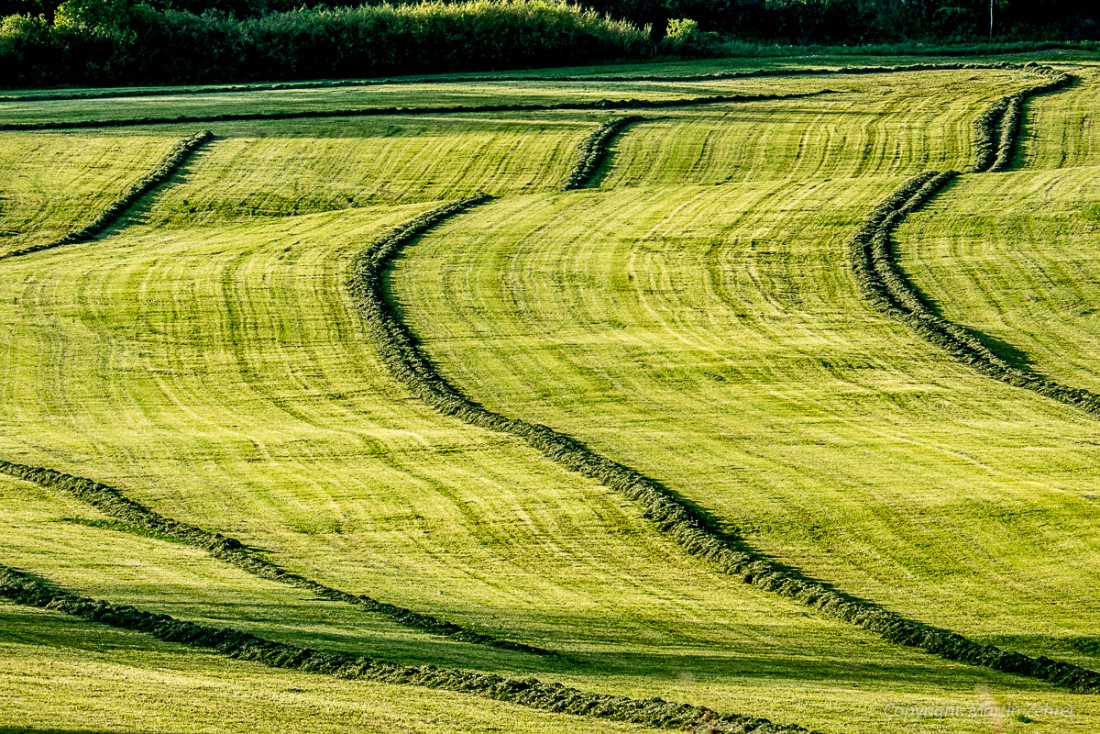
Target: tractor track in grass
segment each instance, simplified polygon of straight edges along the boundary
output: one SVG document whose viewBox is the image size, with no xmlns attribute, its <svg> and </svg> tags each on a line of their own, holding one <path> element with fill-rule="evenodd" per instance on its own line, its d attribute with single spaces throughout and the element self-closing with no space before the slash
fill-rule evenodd
<svg viewBox="0 0 1100 734">
<path fill-rule="evenodd" d="M 440 412 L 478 427 L 515 436 L 552 461 L 624 495 L 644 508 L 643 516 L 691 555 L 710 562 L 728 575 L 811 608 L 825 615 L 877 634 L 886 641 L 926 651 L 950 660 L 1035 678 L 1078 693 L 1100 693 L 1100 673 L 1044 657 L 1037 658 L 974 641 L 953 632 L 911 620 L 871 602 L 848 595 L 768 557 L 720 529 L 714 518 L 658 481 L 594 451 L 583 442 L 547 426 L 516 419 L 488 409 L 466 396 L 440 374 L 388 296 L 388 272 L 394 260 L 405 248 L 442 223 L 491 200 L 487 195 L 478 195 L 441 206 L 414 219 L 368 246 L 357 259 L 348 288 L 367 324 L 368 335 L 391 374 L 415 396 Z"/>
<path fill-rule="evenodd" d="M 75 229 L 56 240 L 26 247 L 0 255 L 0 260 L 21 256 L 68 245 L 86 243 L 100 236 L 117 223 L 142 200 L 151 195 L 177 173 L 196 153 L 213 139 L 214 135 L 208 131 L 201 131 L 181 140 L 161 161 L 158 166 L 133 185 L 106 208 L 91 223 Z"/>
<path fill-rule="evenodd" d="M 0 597 L 19 605 L 52 610 L 108 626 L 147 634 L 157 639 L 199 649 L 212 650 L 233 659 L 255 662 L 274 668 L 294 670 L 354 680 L 363 680 L 472 694 L 541 711 L 638 724 L 660 729 L 707 731 L 716 734 L 815 734 L 804 727 L 735 714 L 722 714 L 700 706 L 670 702 L 657 698 L 639 699 L 587 692 L 557 683 L 548 683 L 534 678 L 518 679 L 460 669 L 403 665 L 349 653 L 322 651 L 266 639 L 228 627 L 217 628 L 70 593 L 30 574 L 0 564 Z"/>
<path fill-rule="evenodd" d="M 355 117 L 446 115 L 469 113 L 478 113 L 658 109 L 714 105 L 792 100 L 834 94 L 834 90 L 824 89 L 819 91 L 785 94 L 713 95 L 696 97 L 648 100 L 644 99 L 595 100 L 588 102 L 566 102 L 551 104 L 449 105 L 417 107 L 371 107 L 346 109 L 227 113 L 219 115 L 192 115 L 94 120 L 30 122 L 26 123 L 0 123 L 0 131 L 15 131 L 28 132 L 52 130 L 67 130 L 227 122 Z"/>
<path fill-rule="evenodd" d="M 213 557 L 258 577 L 308 591 L 328 601 L 342 602 L 387 618 L 405 627 L 463 642 L 548 657 L 557 657 L 555 652 L 473 631 L 428 615 L 376 600 L 366 595 L 357 595 L 331 587 L 284 568 L 243 545 L 239 540 L 166 517 L 126 496 L 119 489 L 92 480 L 44 468 L 15 463 L 0 459 L 0 473 L 33 483 L 48 489 L 63 492 L 136 529 L 153 533 L 203 550 Z"/>
</svg>

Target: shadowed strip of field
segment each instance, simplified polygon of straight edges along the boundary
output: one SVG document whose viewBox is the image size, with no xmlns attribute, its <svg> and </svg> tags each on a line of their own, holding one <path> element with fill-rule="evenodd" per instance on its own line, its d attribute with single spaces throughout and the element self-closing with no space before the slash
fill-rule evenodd
<svg viewBox="0 0 1100 734">
<path fill-rule="evenodd" d="M 807 93 L 715 95 L 669 99 L 605 99 L 583 102 L 567 102 L 544 104 L 447 105 L 418 107 L 362 107 L 351 109 L 333 109 L 232 113 L 201 115 L 157 116 L 112 119 L 13 123 L 0 123 L 0 131 L 67 130 L 243 121 L 400 116 L 416 116 L 482 113 L 552 111 L 615 110 L 679 108 L 804 98 L 833 93 L 827 89 Z"/>
<path fill-rule="evenodd" d="M 590 75 L 491 75 L 421 76 L 356 80 L 342 80 L 307 82 L 290 82 L 188 87 L 172 87 L 137 89 L 114 89 L 97 92 L 74 91 L 0 96 L 0 103 L 135 98 L 165 96 L 194 96 L 279 91 L 371 87 L 406 84 L 461 84 L 483 82 L 569 82 L 606 84 L 644 82 L 702 82 L 726 80 L 843 74 L 858 75 L 945 70 L 1025 68 L 1034 68 L 1023 65 L 1004 63 L 931 63 L 894 66 L 842 66 L 834 68 L 795 67 L 693 74 L 628 74 L 618 75 L 596 74 Z"/>
<path fill-rule="evenodd" d="M 542 710 L 678 730 L 703 726 L 716 734 L 756 732 L 760 734 L 809 734 L 809 730 L 797 725 L 775 724 L 765 719 L 718 713 L 703 707 L 667 702 L 658 698 L 640 699 L 589 693 L 555 683 L 546 683 L 533 678 L 518 680 L 497 675 L 428 666 L 406 666 L 346 653 L 321 651 L 269 640 L 230 628 L 215 628 L 72 594 L 25 573 L 0 565 L 0 596 L 20 605 L 49 609 L 118 628 L 149 634 L 158 639 L 201 649 L 211 649 L 234 659 L 254 661 L 276 668 L 299 670 L 342 678 L 404 684 L 472 694 Z"/>
</svg>

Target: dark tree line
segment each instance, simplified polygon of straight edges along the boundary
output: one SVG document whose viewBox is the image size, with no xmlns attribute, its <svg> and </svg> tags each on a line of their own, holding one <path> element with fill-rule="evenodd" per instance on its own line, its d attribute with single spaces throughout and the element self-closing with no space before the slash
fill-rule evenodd
<svg viewBox="0 0 1100 734">
<path fill-rule="evenodd" d="M 0 87 L 43 86 L 58 84 L 106 85 L 171 84 L 370 77 L 388 75 L 559 66 L 641 58 L 648 52 L 645 34 L 635 26 L 576 6 L 540 1 L 505 3 L 471 0 L 467 2 L 301 9 L 241 16 L 220 11 L 194 12 L 124 0 L 69 0 L 37 15 L 21 14 L 5 16 L 0 27 Z"/>
<path fill-rule="evenodd" d="M 641 25 L 653 26 L 653 40 L 660 40 L 668 21 L 673 18 L 697 19 L 703 29 L 747 40 L 776 41 L 799 44 L 899 42 L 905 40 L 978 40 L 992 38 L 1019 40 L 1053 39 L 1062 40 L 1095 40 L 1100 38 L 1100 2 L 1094 0 L 988 0 L 585 0 L 586 4 L 617 17 L 625 17 Z"/>
<path fill-rule="evenodd" d="M 860 43 L 911 40 L 941 40 L 989 38 L 1018 39 L 1097 40 L 1100 36 L 1100 2 L 1094 0 L 878 0 L 583 0 L 580 4 L 642 26 L 652 26 L 655 41 L 659 40 L 671 18 L 695 18 L 704 29 L 751 40 L 772 40 L 796 43 Z M 124 23 L 133 16 L 135 6 L 200 16 L 210 14 L 243 19 L 311 7 L 340 7 L 380 3 L 349 0 L 139 0 L 0 0 L 0 17 L 18 14 L 54 18 L 60 9 L 109 23 Z M 396 5 L 410 0 L 390 0 Z"/>
</svg>

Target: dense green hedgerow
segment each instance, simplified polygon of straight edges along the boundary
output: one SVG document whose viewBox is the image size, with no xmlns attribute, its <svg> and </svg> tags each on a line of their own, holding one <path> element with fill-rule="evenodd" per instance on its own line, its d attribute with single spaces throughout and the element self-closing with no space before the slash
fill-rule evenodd
<svg viewBox="0 0 1100 734">
<path fill-rule="evenodd" d="M 230 16 L 153 9 L 140 5 L 113 26 L 50 22 L 41 17 L 11 16 L 0 27 L 0 86 L 227 82 L 253 80 L 311 79 L 579 64 L 639 57 L 647 51 L 646 33 L 629 23 L 610 20 L 581 6 L 535 0 L 471 0 L 466 2 L 303 9 L 240 20 Z"/>
</svg>

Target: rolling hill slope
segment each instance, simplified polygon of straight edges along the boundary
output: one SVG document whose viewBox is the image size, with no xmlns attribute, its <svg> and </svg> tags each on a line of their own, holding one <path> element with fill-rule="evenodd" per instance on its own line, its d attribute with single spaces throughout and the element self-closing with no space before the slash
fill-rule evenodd
<svg viewBox="0 0 1100 734">
<path fill-rule="evenodd" d="M 128 533 L 67 494 L 8 478 L 0 482 L 4 564 L 21 567 L 77 593 L 197 622 L 229 625 L 287 643 L 564 683 L 588 691 L 644 698 L 653 696 L 830 731 L 905 731 L 904 707 L 977 701 L 1056 710 L 1032 730 L 1091 732 L 1098 703 L 1029 679 L 921 654 L 723 574 L 657 531 L 634 502 L 547 459 L 518 439 L 437 414 L 389 374 L 347 288 L 355 258 L 380 237 L 437 205 L 484 190 L 499 198 L 445 222 L 408 247 L 389 280 L 389 296 L 446 378 L 491 409 L 551 426 L 660 481 L 762 552 L 834 587 L 918 620 L 1018 651 L 1100 668 L 1095 610 L 1077 601 L 1097 594 L 1093 452 L 1100 424 L 1072 409 L 980 377 L 865 305 L 847 267 L 847 242 L 870 210 L 916 171 L 969 165 L 975 117 L 995 99 L 1035 83 L 1016 69 L 964 69 L 710 82 L 631 83 L 630 94 L 835 92 L 808 98 L 663 110 L 617 135 L 594 190 L 558 193 L 584 137 L 614 114 L 585 111 L 531 111 L 452 116 L 210 123 L 216 138 L 99 240 L 1 261 L 0 458 L 100 480 L 167 517 L 227 535 L 297 575 L 560 654 L 544 657 L 436 637 L 252 574 L 189 545 Z M 394 687 L 270 670 L 2 604 L 11 625 L 3 686 L 13 691 L 43 660 L 89 688 L 101 677 L 147 692 L 166 664 L 187 691 L 215 680 L 225 723 L 268 705 L 272 730 L 307 702 L 271 692 L 284 685 L 336 703 L 316 715 L 339 731 L 363 714 L 399 707 Z M 47 240 L 93 217 L 194 127 L 168 126 L 133 140 L 95 132 L 0 135 L 0 155 L 26 179 L 10 190 L 38 196 L 0 212 L 8 250 Z M 409 687 L 411 712 L 373 723 L 431 732 L 499 725 L 509 731 L 619 726 Z M 1020 201 L 1019 187 L 1059 181 L 1068 201 L 1088 198 L 1090 168 L 1078 172 L 989 174 L 960 181 Z M 571 82 L 453 88 L 479 102 L 558 99 Z M 11 711 L 33 726 L 75 725 L 74 704 L 61 700 Z M 424 103 L 418 86 L 381 95 L 344 88 L 332 104 Z M 188 109 L 182 101 L 105 100 L 109 114 Z M 102 693 L 103 726 L 130 727 L 136 712 L 113 693 Z M 70 101 L 24 104 L 21 120 L 86 114 Z M 247 92 L 239 102 L 250 110 L 294 106 L 287 93 Z M 166 699 L 163 717 L 208 715 L 182 696 Z M 936 720 L 945 732 L 987 731 L 983 717 Z M 610 99 L 623 90 L 589 83 L 574 93 Z M 899 232 L 901 242 L 942 204 L 938 201 Z M 66 647 L 79 628 L 104 640 Z M 1067 105 L 1072 91 L 1031 103 Z M 116 659 L 97 645 L 129 645 Z"/>
</svg>

